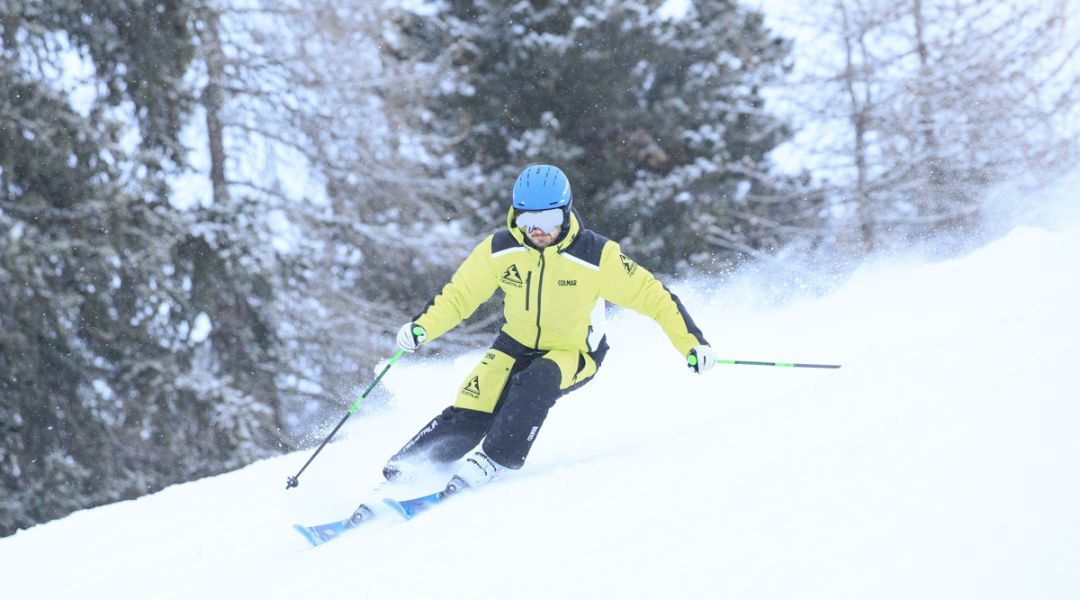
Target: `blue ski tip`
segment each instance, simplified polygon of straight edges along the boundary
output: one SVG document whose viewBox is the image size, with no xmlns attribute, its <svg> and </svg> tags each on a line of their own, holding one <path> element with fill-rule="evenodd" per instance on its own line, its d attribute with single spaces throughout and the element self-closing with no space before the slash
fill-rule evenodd
<svg viewBox="0 0 1080 600">
<path fill-rule="evenodd" d="M 317 546 L 321 544 L 325 541 L 313 530 L 309 527 L 304 526 L 294 523 L 293 528 L 305 538 L 311 546 Z"/>
<path fill-rule="evenodd" d="M 336 521 L 323 524 L 310 526 L 296 525 L 292 526 L 308 540 L 313 546 L 317 546 L 333 540 L 350 529 L 356 526 L 348 520 Z"/>
</svg>

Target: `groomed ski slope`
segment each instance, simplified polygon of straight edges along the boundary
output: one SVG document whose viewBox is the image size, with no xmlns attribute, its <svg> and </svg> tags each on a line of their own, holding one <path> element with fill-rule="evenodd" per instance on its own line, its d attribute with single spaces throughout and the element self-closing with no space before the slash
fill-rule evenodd
<svg viewBox="0 0 1080 600">
<path fill-rule="evenodd" d="M 311 451 L 271 459 L 230 474 L 172 487 L 149 497 L 89 510 L 0 539 L 3 598 L 191 599 L 196 598 L 519 598 L 853 598 L 1015 598 L 1065 599 L 1080 595 L 1080 226 L 1043 216 L 958 259 L 942 262 L 876 261 L 823 298 L 759 308 L 779 283 L 765 275 L 747 275 L 714 290 L 705 284 L 673 285 L 724 358 L 844 363 L 840 371 L 720 366 L 704 377 L 691 376 L 656 326 L 635 314 L 616 315 L 611 325 L 612 352 L 595 382 L 559 403 L 541 434 L 525 470 L 404 524 L 378 523 L 314 550 L 289 527 L 292 522 L 311 523 L 345 517 L 377 480 L 382 461 L 444 404 L 480 354 L 440 361 L 420 354 L 401 360 L 384 380 L 395 396 L 390 407 L 365 407 L 289 491 L 284 486 Z"/>
</svg>

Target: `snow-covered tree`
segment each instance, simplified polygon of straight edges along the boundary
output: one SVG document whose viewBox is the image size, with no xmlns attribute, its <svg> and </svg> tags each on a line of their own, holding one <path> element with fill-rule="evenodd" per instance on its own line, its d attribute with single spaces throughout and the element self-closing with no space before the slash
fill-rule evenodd
<svg viewBox="0 0 1080 600">
<path fill-rule="evenodd" d="M 1074 68 L 1080 47 L 1072 4 L 1063 0 L 1013 2 L 910 0 L 904 2 L 835 0 L 827 3 L 805 3 L 784 17 L 808 32 L 798 68 L 802 80 L 790 96 L 819 134 L 801 142 L 815 158 L 815 173 L 838 201 L 839 229 L 857 233 L 857 241 L 868 249 L 949 228 L 977 223 L 977 194 L 988 185 L 1027 171 L 1048 171 L 1076 161 L 1079 75 Z"/>
<path fill-rule="evenodd" d="M 448 163 L 438 149 L 447 142 L 423 130 L 424 110 L 413 102 L 432 81 L 435 65 L 390 51 L 397 32 L 390 15 L 397 9 L 372 0 L 262 0 L 213 2 L 203 7 L 196 27 L 200 41 L 196 66 L 209 165 L 205 172 L 212 184 L 195 216 L 219 240 L 243 240 L 249 269 L 265 274 L 269 296 L 262 309 L 277 340 L 276 379 L 290 433 L 306 433 L 317 420 L 352 400 L 348 392 L 368 379 L 371 365 L 391 351 L 395 327 L 422 307 L 438 284 L 442 284 L 473 241 L 444 207 L 449 191 L 439 170 Z"/>
<path fill-rule="evenodd" d="M 457 131 L 461 140 L 455 151 L 461 166 L 451 174 L 462 184 L 457 210 L 489 225 L 502 221 L 514 175 L 528 163 L 548 162 L 560 165 L 570 176 L 578 208 L 588 221 L 663 272 L 679 271 L 691 265 L 718 267 L 735 254 L 754 254 L 785 242 L 815 218 L 816 201 L 792 192 L 795 183 L 773 178 L 767 153 L 788 135 L 785 126 L 767 112 L 761 89 L 783 75 L 789 44 L 764 28 L 761 14 L 741 8 L 734 1 L 685 3 L 686 12 L 678 14 L 673 3 L 602 0 L 501 3 L 479 0 L 438 3 L 434 14 L 414 14 L 404 25 L 409 41 L 433 59 L 450 54 L 445 79 L 432 88 L 433 108 L 446 132 Z"/>
<path fill-rule="evenodd" d="M 2 2 L 0 15 L 0 336 L 0 532 L 62 515 L 81 507 L 134 496 L 179 481 L 236 467 L 268 453 L 277 443 L 272 381 L 264 364 L 274 346 L 256 309 L 260 296 L 256 278 L 240 267 L 236 248 L 213 244 L 195 222 L 169 205 L 169 177 L 183 167 L 186 156 L 178 135 L 195 99 L 183 78 L 194 53 L 191 2 L 164 3 L 151 10 L 135 0 Z"/>
</svg>

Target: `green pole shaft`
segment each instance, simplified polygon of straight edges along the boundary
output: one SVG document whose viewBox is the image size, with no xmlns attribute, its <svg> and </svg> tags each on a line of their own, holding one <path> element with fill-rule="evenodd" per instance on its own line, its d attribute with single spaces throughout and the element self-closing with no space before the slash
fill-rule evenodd
<svg viewBox="0 0 1080 600">
<path fill-rule="evenodd" d="M 392 357 L 373 381 L 369 385 L 348 411 L 350 415 L 358 410 L 359 407 L 362 402 L 371 391 L 379 382 L 390 368 L 395 363 L 403 356 L 406 351 L 403 349 L 399 349 L 397 353 Z"/>
<path fill-rule="evenodd" d="M 357 411 L 361 403 L 371 391 L 376 386 L 386 373 L 405 353 L 405 349 L 400 349 L 388 362 L 377 376 L 369 385 L 347 412 L 331 432 L 322 442 L 316 450 L 295 476 L 292 476 L 287 479 L 287 489 L 299 486 L 298 478 L 306 469 L 353 413 Z"/>
<path fill-rule="evenodd" d="M 772 362 L 739 360 L 717 359 L 716 364 L 740 365 L 763 366 L 769 366 L 795 368 L 808 368 L 831 369 L 839 369 L 841 365 L 822 364 L 800 363 Z"/>
</svg>

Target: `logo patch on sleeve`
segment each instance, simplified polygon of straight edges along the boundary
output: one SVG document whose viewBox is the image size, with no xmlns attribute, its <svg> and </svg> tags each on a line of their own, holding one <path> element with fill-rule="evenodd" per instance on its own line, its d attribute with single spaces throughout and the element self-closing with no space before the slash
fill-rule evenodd
<svg viewBox="0 0 1080 600">
<path fill-rule="evenodd" d="M 638 267 L 636 263 L 623 254 L 620 253 L 620 259 L 629 277 L 635 274 Z"/>
</svg>

